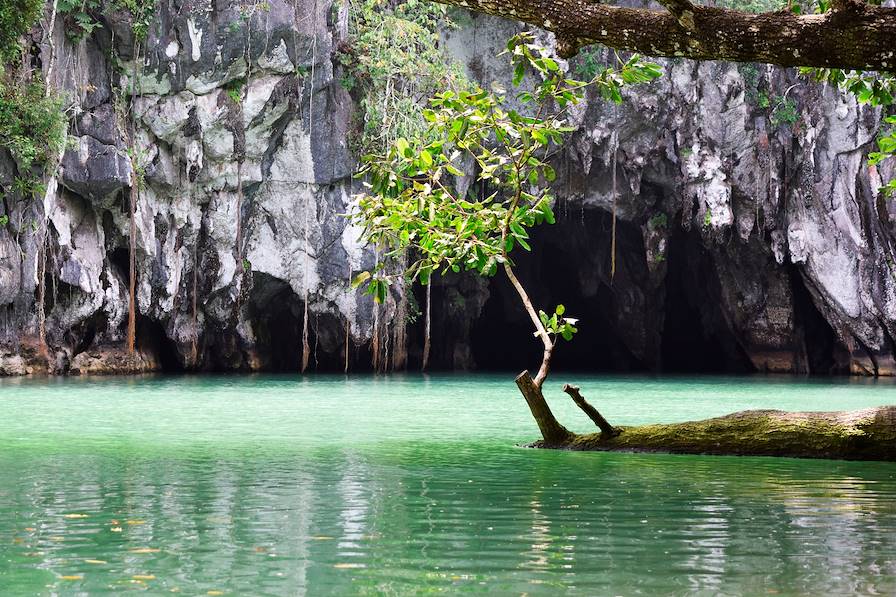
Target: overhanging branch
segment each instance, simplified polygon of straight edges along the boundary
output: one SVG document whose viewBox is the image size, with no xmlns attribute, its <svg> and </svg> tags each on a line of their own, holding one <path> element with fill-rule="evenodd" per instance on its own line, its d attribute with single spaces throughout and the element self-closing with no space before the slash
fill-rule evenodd
<svg viewBox="0 0 896 597">
<path fill-rule="evenodd" d="M 850 0 L 839 0 L 834 11 L 816 15 L 798 15 L 785 11 L 757 14 L 691 4 L 688 0 L 662 0 L 667 10 L 638 9 L 591 3 L 587 0 L 436 0 L 443 3 L 524 22 L 556 33 L 558 53 L 567 57 L 574 55 L 581 47 L 596 43 L 649 56 L 681 57 L 695 59 L 769 63 L 784 66 L 805 66 L 880 71 L 896 70 L 896 9 L 879 7 Z"/>
</svg>

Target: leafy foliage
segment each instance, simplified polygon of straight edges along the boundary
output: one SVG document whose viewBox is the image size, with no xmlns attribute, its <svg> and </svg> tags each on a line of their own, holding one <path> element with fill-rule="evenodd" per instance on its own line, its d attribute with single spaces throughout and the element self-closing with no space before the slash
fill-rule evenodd
<svg viewBox="0 0 896 597">
<path fill-rule="evenodd" d="M 55 160 L 65 141 L 67 122 L 60 99 L 54 96 L 46 97 L 45 85 L 39 80 L 24 83 L 0 79 L 0 146 L 8 150 L 17 164 L 19 175 L 15 182 L 17 191 L 28 197 L 41 193 L 40 181 L 48 165 Z"/>
<path fill-rule="evenodd" d="M 896 157 L 896 116 L 890 116 L 885 119 L 885 124 L 894 125 L 877 139 L 878 151 L 869 153 L 869 164 L 876 165 L 886 159 Z M 896 179 L 892 179 L 881 189 L 884 194 L 889 195 L 896 193 Z"/>
<path fill-rule="evenodd" d="M 359 121 L 352 139 L 352 149 L 359 155 L 383 151 L 399 138 L 418 137 L 427 127 L 420 117 L 420 111 L 425 100 L 440 90 L 461 88 L 467 85 L 461 69 L 449 60 L 439 45 L 439 29 L 452 26 L 446 6 L 422 0 L 406 0 L 396 3 L 383 0 L 362 0 L 351 4 L 350 39 L 339 47 L 337 58 L 342 68 L 341 85 L 355 95 L 359 104 Z"/>
<path fill-rule="evenodd" d="M 855 71 L 845 71 L 837 69 L 812 69 L 806 68 L 799 71 L 804 75 L 809 76 L 818 81 L 829 83 L 854 94 L 860 103 L 876 106 L 890 106 L 896 103 L 896 74 L 890 73 L 867 73 Z M 896 130 L 891 128 L 878 138 L 878 151 L 869 153 L 869 164 L 876 165 L 884 160 L 896 156 Z M 883 185 L 881 192 L 885 195 L 891 195 L 896 193 L 896 178 Z M 890 116 L 885 118 L 885 124 L 891 125 L 896 124 L 896 117 Z"/>
<path fill-rule="evenodd" d="M 802 68 L 799 73 L 810 77 L 819 82 L 825 82 L 838 87 L 855 95 L 860 103 L 869 103 L 875 106 L 893 104 L 896 93 L 896 75 L 883 73 L 874 73 L 855 71 L 846 71 L 838 69 Z"/>
<path fill-rule="evenodd" d="M 121 11 L 127 11 L 131 16 L 131 27 L 136 39 L 141 41 L 146 39 L 155 10 L 155 0 L 57 0 L 57 13 L 66 17 L 66 32 L 70 39 L 77 40 L 91 34 L 93 30 L 101 26 L 96 17 L 106 10 Z"/>
<path fill-rule="evenodd" d="M 511 266 L 510 254 L 517 246 L 530 251 L 528 228 L 543 223 L 554 223 L 553 194 L 549 184 L 557 177 L 549 161 L 550 154 L 562 143 L 564 134 L 573 130 L 565 123 L 568 110 L 582 100 L 588 87 L 597 89 L 603 97 L 618 103 L 623 85 L 649 82 L 662 74 L 658 66 L 634 56 L 614 69 L 605 69 L 588 82 L 568 78 L 556 60 L 527 33 L 512 37 L 506 49 L 514 64 L 513 84 L 519 91 L 512 99 L 503 89 L 488 91 L 478 87 L 461 91 L 447 90 L 434 96 L 423 114 L 427 127 L 413 139 L 398 138 L 384 153 L 367 155 L 359 175 L 365 177 L 369 192 L 360 195 L 352 220 L 363 228 L 366 239 L 387 252 L 385 256 L 412 255 L 403 274 L 407 280 L 427 284 L 433 273 L 468 271 L 487 276 L 495 275 L 499 265 Z M 366 291 L 382 302 L 395 275 L 387 273 L 382 261 L 377 271 L 361 273 L 355 280 L 355 287 L 367 283 Z M 549 319 L 563 337 L 575 331 L 562 322 L 562 312 Z M 475 169 L 473 185 L 461 185 L 465 169 Z M 533 71 L 538 82 L 526 90 L 522 85 L 525 75 Z"/>
<path fill-rule="evenodd" d="M 574 325 L 579 321 L 574 318 L 564 318 L 565 310 L 565 306 L 561 304 L 555 308 L 555 312 L 549 317 L 543 310 L 539 310 L 538 314 L 541 322 L 548 334 L 555 337 L 559 335 L 565 340 L 569 341 L 578 330 Z"/>
<path fill-rule="evenodd" d="M 29 31 L 36 21 L 40 18 L 44 4 L 43 0 L 0 0 L 0 63 L 7 63 L 17 58 L 20 52 L 18 38 Z"/>
<path fill-rule="evenodd" d="M 784 95 L 778 99 L 773 109 L 770 117 L 770 121 L 773 126 L 788 125 L 793 125 L 800 119 L 800 115 L 798 109 L 796 101 Z"/>
</svg>

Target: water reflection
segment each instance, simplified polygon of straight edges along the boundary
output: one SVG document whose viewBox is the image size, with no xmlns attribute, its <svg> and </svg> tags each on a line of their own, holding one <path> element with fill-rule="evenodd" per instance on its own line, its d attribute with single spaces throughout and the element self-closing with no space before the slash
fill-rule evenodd
<svg viewBox="0 0 896 597">
<path fill-rule="evenodd" d="M 547 595 L 562 589 L 579 594 L 680 592 L 716 594 L 759 593 L 896 593 L 896 482 L 891 465 L 756 459 L 545 453 L 493 445 L 427 444 L 389 445 L 370 450 L 232 459 L 208 455 L 164 458 L 114 457 L 74 453 L 0 456 L 0 585 L 34 593 L 61 591 L 115 592 L 128 588 L 204 593 L 218 591 L 251 594 L 399 594 L 426 589 L 453 592 L 463 589 Z"/>
</svg>

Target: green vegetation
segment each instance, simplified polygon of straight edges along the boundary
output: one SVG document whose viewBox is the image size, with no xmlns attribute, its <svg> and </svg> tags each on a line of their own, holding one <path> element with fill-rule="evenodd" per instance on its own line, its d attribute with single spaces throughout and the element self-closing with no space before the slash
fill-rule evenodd
<svg viewBox="0 0 896 597">
<path fill-rule="evenodd" d="M 95 17 L 107 10 L 118 11 L 126 11 L 130 13 L 132 30 L 137 40 L 142 41 L 146 39 L 155 9 L 155 0 L 112 0 L 108 1 L 100 0 L 58 0 L 57 7 L 57 13 L 65 18 L 66 32 L 70 39 L 78 40 L 92 33 L 94 29 L 101 26 Z"/>
<path fill-rule="evenodd" d="M 43 0 L 0 0 L 0 63 L 6 64 L 11 62 L 19 57 L 20 51 L 18 40 L 21 36 L 28 32 L 41 16 L 44 4 Z"/>
<path fill-rule="evenodd" d="M 67 121 L 62 109 L 62 101 L 56 96 L 47 96 L 44 84 L 40 81 L 22 82 L 0 79 L 0 145 L 9 151 L 16 163 L 19 174 L 15 181 L 16 190 L 23 196 L 35 196 L 43 193 L 42 180 L 48 167 L 58 156 L 65 141 Z"/>
<path fill-rule="evenodd" d="M 652 229 L 665 228 L 668 223 L 668 217 L 666 213 L 661 212 L 651 217 L 648 222 L 648 226 Z"/>
<path fill-rule="evenodd" d="M 770 121 L 773 126 L 787 125 L 791 126 L 799 120 L 800 116 L 796 101 L 786 96 L 779 97 L 770 116 Z"/>
<path fill-rule="evenodd" d="M 586 47 L 581 50 L 573 60 L 574 66 L 574 71 L 577 76 L 585 80 L 589 80 L 595 77 L 605 68 L 601 56 L 604 50 L 603 47 L 595 45 Z"/>
<path fill-rule="evenodd" d="M 878 151 L 869 153 L 869 164 L 876 165 L 886 159 L 896 157 L 896 116 L 890 116 L 885 119 L 885 123 L 892 126 L 881 134 L 877 139 Z M 896 177 L 885 184 L 881 190 L 884 195 L 891 195 L 896 194 Z"/>
<path fill-rule="evenodd" d="M 519 88 L 527 72 L 535 71 L 539 80 L 532 91 L 520 91 L 515 99 L 531 109 L 532 117 L 510 107 L 506 92 L 476 88 L 466 91 L 445 91 L 436 95 L 423 113 L 424 124 L 414 139 L 399 138 L 385 153 L 368 155 L 359 174 L 366 179 L 370 191 L 360 197 L 355 222 L 364 227 L 368 241 L 389 249 L 392 257 L 412 250 L 417 257 L 402 274 L 408 279 L 428 283 L 432 273 L 467 270 L 483 275 L 494 275 L 500 265 L 511 266 L 509 254 L 518 246 L 529 251 L 527 228 L 544 222 L 553 223 L 551 182 L 555 179 L 554 169 L 546 160 L 550 149 L 559 145 L 570 128 L 564 123 L 569 108 L 580 101 L 589 86 L 598 89 L 605 98 L 620 102 L 622 85 L 647 82 L 661 75 L 658 66 L 634 56 L 617 69 L 606 69 L 588 83 L 567 78 L 545 49 L 533 43 L 530 33 L 512 38 L 507 47 L 514 63 L 513 84 Z M 489 188 L 479 195 L 458 196 L 451 177 L 461 177 L 465 159 L 477 163 L 476 189 Z M 368 282 L 367 291 L 382 301 L 388 284 L 396 278 L 383 263 L 377 271 L 359 276 L 357 283 Z"/>
<path fill-rule="evenodd" d="M 0 5 L 0 60 L 5 70 L 0 79 L 0 146 L 8 151 L 16 164 L 17 170 L 13 189 L 5 189 L 6 192 L 14 191 L 23 197 L 29 198 L 43 193 L 43 179 L 51 163 L 57 159 L 64 143 L 67 123 L 62 107 L 62 102 L 57 96 L 47 93 L 45 83 L 28 73 L 20 74 L 16 64 L 22 54 L 18 39 L 30 30 L 42 14 L 43 2 L 32 0 L 4 0 Z"/>
<path fill-rule="evenodd" d="M 801 73 L 818 81 L 827 83 L 854 94 L 860 103 L 888 107 L 896 104 L 896 73 L 867 73 L 834 69 L 801 69 Z M 878 150 L 869 153 L 869 163 L 875 165 L 896 155 L 896 129 L 887 126 L 877 140 Z M 891 179 L 880 189 L 885 196 L 896 194 L 896 179 Z M 896 125 L 896 116 L 887 116 L 884 120 L 884 125 Z"/>
<path fill-rule="evenodd" d="M 385 251 L 385 257 L 373 272 L 363 272 L 354 279 L 353 286 L 366 285 L 366 290 L 378 303 L 386 299 L 389 284 L 401 277 L 409 284 L 417 280 L 426 286 L 434 273 L 470 271 L 482 276 L 492 276 L 501 268 L 518 295 L 544 348 L 541 366 L 534 380 L 527 370 L 516 380 L 546 440 L 569 433 L 555 421 L 541 390 L 548 373 L 553 352 L 559 340 L 572 340 L 578 320 L 566 316 L 564 305 L 557 305 L 551 315 L 535 308 L 522 282 L 516 276 L 510 255 L 517 246 L 530 251 L 528 228 L 544 223 L 554 223 L 552 182 L 557 176 L 548 158 L 571 129 L 565 122 L 569 111 L 593 88 L 604 98 L 619 103 L 623 86 L 649 82 L 661 75 L 660 67 L 635 55 L 615 68 L 604 69 L 588 82 L 569 78 L 546 49 L 535 44 L 531 32 L 512 37 L 506 48 L 514 66 L 512 84 L 518 91 L 512 98 L 502 89 L 446 90 L 434 96 L 423 114 L 425 125 L 410 140 L 400 137 L 384 152 L 366 156 L 360 173 L 369 189 L 358 198 L 357 209 L 351 216 L 369 242 Z M 462 193 L 456 183 L 464 174 L 461 168 L 475 163 L 474 193 Z"/>
<path fill-rule="evenodd" d="M 225 89 L 228 96 L 233 102 L 237 104 L 241 103 L 243 89 L 246 83 L 245 78 L 239 78 L 229 82 L 225 85 Z"/>
<path fill-rule="evenodd" d="M 427 125 L 420 117 L 421 103 L 437 92 L 446 89 L 459 90 L 467 85 L 460 67 L 451 63 L 439 45 L 439 29 L 453 26 L 445 6 L 422 0 L 406 0 L 397 4 L 376 0 L 365 0 L 351 4 L 350 39 L 340 46 L 337 59 L 341 67 L 341 85 L 355 96 L 360 108 L 351 145 L 357 155 L 382 152 L 400 137 L 409 138 L 419 136 Z"/>
</svg>

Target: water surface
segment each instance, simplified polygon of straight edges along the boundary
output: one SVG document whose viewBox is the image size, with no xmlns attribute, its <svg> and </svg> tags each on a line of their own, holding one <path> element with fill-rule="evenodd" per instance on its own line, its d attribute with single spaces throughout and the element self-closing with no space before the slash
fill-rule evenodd
<svg viewBox="0 0 896 597">
<path fill-rule="evenodd" d="M 896 464 L 779 459 L 552 452 L 515 447 L 538 435 L 510 376 L 408 376 L 377 378 L 287 376 L 0 380 L 0 595 L 158 593 L 253 595 L 312 595 L 490 593 L 502 595 L 765 594 L 896 594 Z M 849 409 L 896 403 L 896 386 L 886 381 L 770 378 L 571 377 L 613 424 L 696 419 L 748 408 L 803 410 Z M 554 383 L 548 396 L 561 420 L 574 430 L 589 431 L 591 425 Z"/>
</svg>

